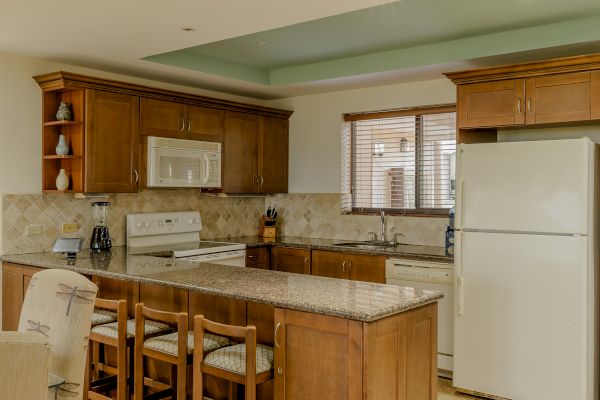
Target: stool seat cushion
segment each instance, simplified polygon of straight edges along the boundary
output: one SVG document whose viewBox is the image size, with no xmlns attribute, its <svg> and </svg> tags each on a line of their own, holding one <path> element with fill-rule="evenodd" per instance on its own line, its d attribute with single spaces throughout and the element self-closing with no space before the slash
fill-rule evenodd
<svg viewBox="0 0 600 400">
<path fill-rule="evenodd" d="M 118 338 L 117 322 L 113 322 L 111 323 L 94 326 L 91 331 L 93 333 L 104 336 L 112 338 Z M 161 332 L 167 331 L 170 329 L 169 325 L 160 322 L 149 320 L 145 320 L 144 334 L 147 335 L 155 334 Z M 131 338 L 135 336 L 135 319 L 131 319 L 127 321 L 127 339 Z"/>
<path fill-rule="evenodd" d="M 177 345 L 178 333 L 174 332 L 169 334 L 159 336 L 146 340 L 144 344 L 145 348 L 151 349 L 166 353 L 174 356 L 178 356 L 178 349 Z M 203 347 L 205 352 L 216 350 L 222 347 L 231 345 L 231 342 L 229 338 L 208 333 L 205 333 Z M 194 336 L 193 332 L 188 332 L 187 343 L 187 354 L 190 355 L 194 352 Z"/>
<path fill-rule="evenodd" d="M 91 321 L 91 325 L 94 326 L 108 323 L 113 322 L 117 320 L 117 313 L 112 311 L 100 309 L 95 309 L 92 315 Z"/>
<path fill-rule="evenodd" d="M 235 345 L 221 348 L 210 353 L 204 358 L 204 364 L 213 367 L 229 371 L 241 375 L 246 375 L 246 344 L 243 343 Z M 273 348 L 262 344 L 258 344 L 256 350 L 256 373 L 259 374 L 273 369 Z"/>
</svg>

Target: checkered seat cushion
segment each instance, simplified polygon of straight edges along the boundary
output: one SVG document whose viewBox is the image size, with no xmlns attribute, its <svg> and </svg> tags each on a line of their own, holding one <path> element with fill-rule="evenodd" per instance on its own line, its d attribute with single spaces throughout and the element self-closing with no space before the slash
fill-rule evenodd
<svg viewBox="0 0 600 400">
<path fill-rule="evenodd" d="M 218 368 L 242 375 L 246 375 L 246 344 L 243 343 L 235 345 L 221 348 L 210 353 L 204 358 L 204 364 L 213 367 Z M 258 344 L 256 350 L 256 373 L 259 374 L 273 369 L 273 348 L 262 344 Z"/>
<path fill-rule="evenodd" d="M 117 320 L 117 313 L 107 310 L 99 309 L 95 309 L 92 315 L 91 320 L 91 326 L 94 326 L 113 322 Z"/>
<path fill-rule="evenodd" d="M 117 323 L 117 322 L 94 326 L 91 331 L 93 333 L 104 336 L 114 338 L 118 338 Z M 170 330 L 169 325 L 155 321 L 145 319 L 144 335 L 150 335 Z M 135 336 L 135 319 L 131 319 L 127 321 L 127 339 L 131 338 Z"/>
<path fill-rule="evenodd" d="M 143 347 L 177 356 L 178 352 L 177 343 L 178 333 L 174 332 L 169 334 L 159 336 L 146 340 Z M 222 347 L 231 345 L 231 342 L 229 338 L 208 333 L 204 333 L 204 342 L 203 346 L 205 352 L 217 350 Z M 187 343 L 187 354 L 192 355 L 194 348 L 194 336 L 193 332 L 188 332 Z"/>
</svg>

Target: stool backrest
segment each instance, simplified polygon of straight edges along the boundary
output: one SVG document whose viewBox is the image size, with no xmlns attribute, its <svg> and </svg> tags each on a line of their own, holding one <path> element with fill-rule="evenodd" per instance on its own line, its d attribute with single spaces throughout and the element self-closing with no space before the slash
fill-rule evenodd
<svg viewBox="0 0 600 400">
<path fill-rule="evenodd" d="M 143 346 L 144 338 L 144 330 L 145 320 L 148 319 L 164 323 L 169 325 L 176 329 L 178 333 L 178 356 L 181 358 L 185 358 L 187 354 L 188 319 L 188 314 L 184 312 L 171 312 L 154 309 L 146 306 L 142 303 L 137 303 L 135 310 L 135 322 L 136 326 L 135 343 L 136 346 Z"/>
<path fill-rule="evenodd" d="M 55 269 L 48 269 L 34 274 L 30 281 L 22 308 L 18 331 L 23 332 L 34 332 L 46 338 L 51 349 L 50 372 L 64 379 L 65 383 L 51 390 L 57 392 L 59 398 L 66 397 L 76 400 L 83 398 L 84 375 L 91 321 L 97 290 L 97 286 L 82 275 L 72 271 Z"/>
</svg>

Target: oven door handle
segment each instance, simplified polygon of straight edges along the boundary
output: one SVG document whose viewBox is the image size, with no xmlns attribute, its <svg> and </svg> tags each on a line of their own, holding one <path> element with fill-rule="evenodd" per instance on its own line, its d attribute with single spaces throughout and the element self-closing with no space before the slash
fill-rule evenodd
<svg viewBox="0 0 600 400">
<path fill-rule="evenodd" d="M 208 255 L 197 256 L 193 257 L 193 261 L 200 262 L 214 263 L 220 261 L 228 260 L 238 258 L 244 258 L 245 260 L 245 251 L 241 251 L 231 254 L 232 253 L 225 254 L 221 256 L 213 257 L 204 257 Z"/>
</svg>

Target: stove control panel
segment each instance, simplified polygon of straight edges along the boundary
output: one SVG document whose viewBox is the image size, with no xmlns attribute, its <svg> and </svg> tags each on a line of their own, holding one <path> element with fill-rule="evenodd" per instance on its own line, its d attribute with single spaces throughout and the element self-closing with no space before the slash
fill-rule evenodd
<svg viewBox="0 0 600 400">
<path fill-rule="evenodd" d="M 170 234 L 196 232 L 200 232 L 202 228 L 201 218 L 199 212 L 190 212 L 147 213 L 133 214 L 127 214 L 127 238 L 135 237 L 152 236 Z"/>
</svg>

